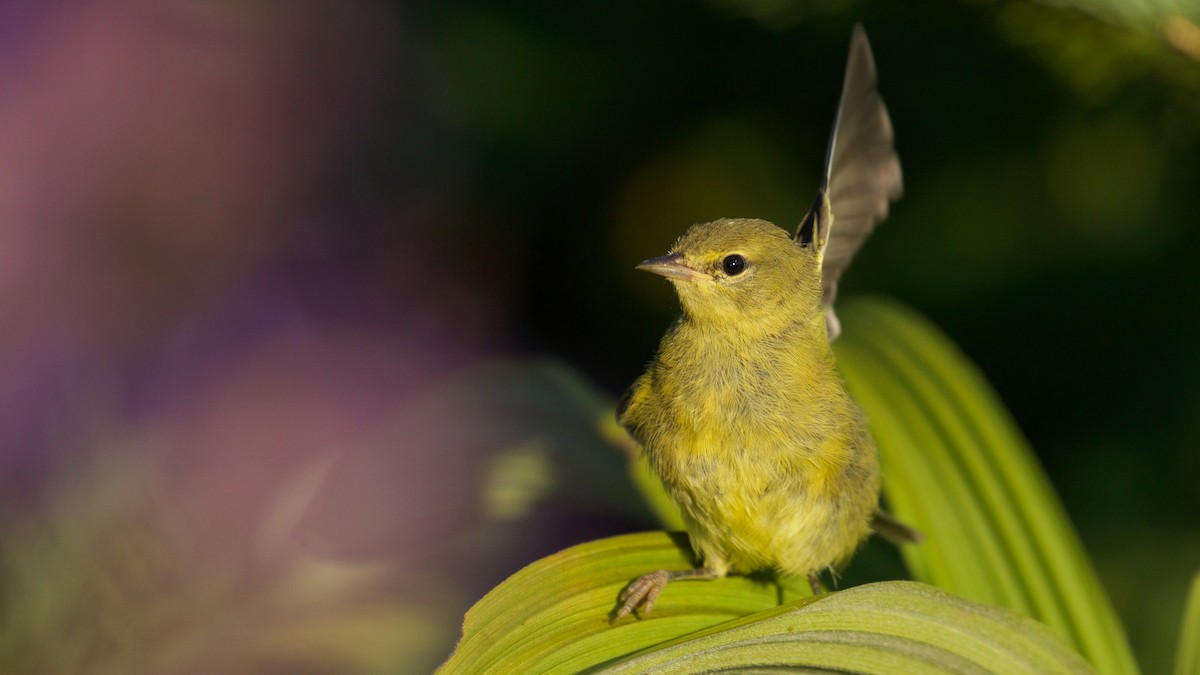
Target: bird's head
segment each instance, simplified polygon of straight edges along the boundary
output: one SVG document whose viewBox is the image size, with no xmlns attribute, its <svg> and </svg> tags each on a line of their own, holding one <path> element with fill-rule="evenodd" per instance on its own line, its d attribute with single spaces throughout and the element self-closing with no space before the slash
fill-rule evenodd
<svg viewBox="0 0 1200 675">
<path fill-rule="evenodd" d="M 785 231 L 771 223 L 753 219 L 724 219 L 692 226 L 675 243 L 667 255 L 643 261 L 637 268 L 665 276 L 675 287 L 685 314 L 693 320 L 740 324 L 747 329 L 756 328 L 768 331 L 816 314 L 819 310 L 822 296 L 820 261 L 813 249 L 800 247 Z"/>
</svg>

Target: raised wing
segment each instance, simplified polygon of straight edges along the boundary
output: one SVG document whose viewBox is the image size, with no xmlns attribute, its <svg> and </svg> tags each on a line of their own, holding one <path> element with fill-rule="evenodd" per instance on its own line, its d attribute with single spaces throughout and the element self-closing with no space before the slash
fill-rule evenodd
<svg viewBox="0 0 1200 675">
<path fill-rule="evenodd" d="M 884 102 L 876 90 L 877 78 L 874 60 L 864 29 L 856 24 L 852 33 L 843 89 L 826 155 L 825 169 L 816 200 L 797 231 L 796 240 L 803 246 L 815 244 L 823 253 L 823 301 L 827 308 L 827 328 L 831 342 L 840 332 L 840 326 L 833 311 L 838 282 L 857 251 L 878 223 L 887 217 L 890 203 L 902 194 L 902 176 L 899 160 L 893 145 L 893 131 Z"/>
</svg>

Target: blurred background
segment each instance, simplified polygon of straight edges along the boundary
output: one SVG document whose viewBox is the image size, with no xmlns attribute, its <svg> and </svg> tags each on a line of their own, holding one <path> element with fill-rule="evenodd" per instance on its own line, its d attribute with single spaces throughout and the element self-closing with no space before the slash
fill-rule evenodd
<svg viewBox="0 0 1200 675">
<path fill-rule="evenodd" d="M 631 267 L 664 251 L 689 224 L 727 216 L 762 217 L 792 229 L 812 199 L 840 85 L 851 25 L 861 20 L 872 41 L 905 172 L 906 193 L 845 278 L 841 293 L 874 292 L 902 300 L 935 320 L 987 374 L 1037 451 L 1084 539 L 1147 672 L 1165 672 L 1172 658 L 1185 586 L 1200 561 L 1200 226 L 1200 9 L 1187 0 L 943 1 L 669 0 L 655 3 L 315 2 L 87 0 L 0 4 L 0 669 L 9 672 L 428 672 L 447 655 L 469 604 L 521 565 L 574 542 L 656 526 L 625 477 L 624 458 L 605 430 L 612 402 L 642 369 L 677 308 L 667 285 Z"/>
</svg>

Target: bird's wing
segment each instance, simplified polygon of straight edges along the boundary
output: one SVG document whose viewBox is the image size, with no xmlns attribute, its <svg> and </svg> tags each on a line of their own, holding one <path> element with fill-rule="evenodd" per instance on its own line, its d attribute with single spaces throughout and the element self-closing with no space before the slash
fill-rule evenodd
<svg viewBox="0 0 1200 675">
<path fill-rule="evenodd" d="M 627 416 L 640 405 L 648 393 L 650 382 L 648 374 L 643 373 L 627 388 L 618 402 L 615 413 L 618 424 L 627 428 Z"/>
<path fill-rule="evenodd" d="M 876 89 L 877 77 L 874 60 L 864 29 L 856 24 L 852 33 L 845 79 L 827 152 L 821 186 L 812 209 L 802 222 L 796 237 L 803 246 L 805 237 L 823 247 L 823 301 L 827 308 L 827 324 L 830 341 L 841 331 L 832 307 L 840 278 L 857 251 L 876 225 L 888 215 L 889 204 L 902 194 L 902 175 L 898 156 L 893 145 L 893 130 L 884 102 Z"/>
</svg>

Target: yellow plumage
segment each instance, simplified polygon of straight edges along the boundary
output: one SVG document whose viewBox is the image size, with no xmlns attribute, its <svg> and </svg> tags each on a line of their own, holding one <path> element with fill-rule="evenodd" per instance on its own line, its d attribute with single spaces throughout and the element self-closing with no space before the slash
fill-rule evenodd
<svg viewBox="0 0 1200 675">
<path fill-rule="evenodd" d="M 682 313 L 663 338 L 657 355 L 630 389 L 618 412 L 620 423 L 632 434 L 682 512 L 688 533 L 703 566 L 693 570 L 652 572 L 633 582 L 624 592 L 617 619 L 640 606 L 648 611 L 664 585 L 675 578 L 711 578 L 766 569 L 808 577 L 816 592 L 819 572 L 847 561 L 870 531 L 878 508 L 879 480 L 877 454 L 861 414 L 835 369 L 828 334 L 838 326 L 830 306 L 837 281 L 853 253 L 900 192 L 900 174 L 885 108 L 874 89 L 874 67 L 862 28 L 855 29 L 844 92 L 818 198 L 794 239 L 772 223 L 749 219 L 725 219 L 693 226 L 675 244 L 668 255 L 642 262 L 638 267 L 668 277 L 680 298 Z M 840 208 L 846 212 L 847 232 L 830 227 Z M 825 265 L 827 248 L 836 265 Z"/>
</svg>

